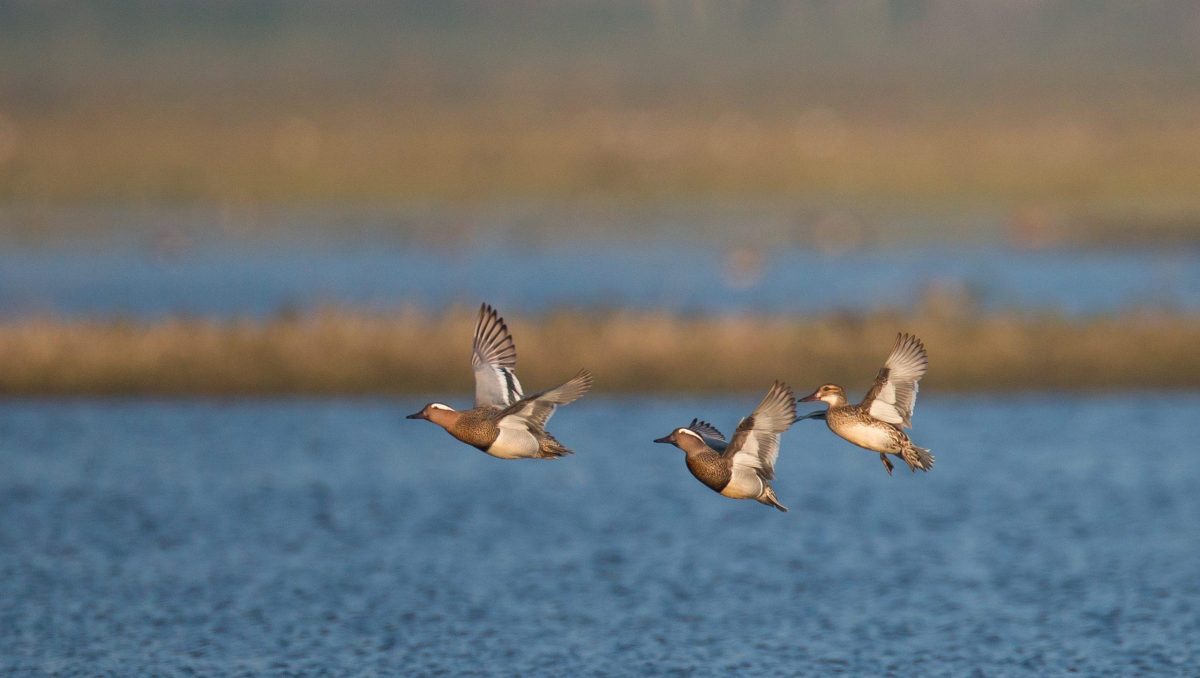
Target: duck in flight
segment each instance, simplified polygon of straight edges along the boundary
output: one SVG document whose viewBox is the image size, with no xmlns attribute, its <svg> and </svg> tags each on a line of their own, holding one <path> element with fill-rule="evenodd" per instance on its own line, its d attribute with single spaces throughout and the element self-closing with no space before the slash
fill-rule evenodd
<svg viewBox="0 0 1200 678">
<path fill-rule="evenodd" d="M 585 369 L 580 370 L 572 379 L 557 387 L 525 397 L 515 373 L 516 351 L 514 342 L 504 321 L 490 304 L 482 304 L 474 333 L 472 363 L 476 387 L 474 408 L 460 412 L 443 403 L 433 402 L 406 418 L 427 420 L 440 426 L 455 438 L 500 459 L 555 458 L 572 453 L 544 428 L 559 405 L 566 405 L 582 397 L 592 386 L 592 375 Z"/>
<path fill-rule="evenodd" d="M 796 419 L 794 391 L 777 380 L 750 416 L 743 418 L 736 428 L 732 441 L 726 442 L 725 436 L 711 424 L 694 419 L 689 426 L 675 429 L 672 433 L 653 442 L 674 445 L 685 452 L 685 462 L 692 475 L 709 488 L 727 497 L 735 499 L 752 499 L 785 512 L 789 510 L 779 502 L 770 483 L 774 476 L 773 468 L 779 452 L 779 437 Z"/>
<path fill-rule="evenodd" d="M 836 384 L 824 384 L 799 402 L 821 401 L 827 403 L 827 411 L 814 413 L 801 418 L 823 418 L 834 433 L 856 445 L 877 452 L 889 475 L 893 472 L 893 463 L 887 458 L 888 454 L 900 456 L 913 472 L 918 469 L 928 472 L 935 462 L 929 450 L 913 444 L 902 428 L 911 428 L 911 420 L 920 381 L 927 371 L 928 359 L 925 347 L 917 337 L 907 334 L 900 334 L 888 359 L 878 373 L 874 384 L 861 403 L 854 405 L 848 404 L 845 391 Z"/>
</svg>

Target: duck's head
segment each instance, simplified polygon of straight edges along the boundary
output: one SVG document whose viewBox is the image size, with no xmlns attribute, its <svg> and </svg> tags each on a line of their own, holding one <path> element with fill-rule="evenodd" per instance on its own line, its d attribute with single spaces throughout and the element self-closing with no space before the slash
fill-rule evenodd
<svg viewBox="0 0 1200 678">
<path fill-rule="evenodd" d="M 811 394 L 799 400 L 799 402 L 806 402 L 821 401 L 826 403 L 831 406 L 838 406 L 846 404 L 847 401 L 845 392 L 841 387 L 835 384 L 824 384 Z"/>
<path fill-rule="evenodd" d="M 406 416 L 407 419 L 423 419 L 440 425 L 444 425 L 452 414 L 457 412 L 449 406 L 442 403 L 433 402 L 425 405 L 420 411 Z"/>
<path fill-rule="evenodd" d="M 677 428 L 669 435 L 654 440 L 655 443 L 671 444 L 687 452 L 699 450 L 707 446 L 702 437 L 693 430 L 686 428 Z"/>
</svg>

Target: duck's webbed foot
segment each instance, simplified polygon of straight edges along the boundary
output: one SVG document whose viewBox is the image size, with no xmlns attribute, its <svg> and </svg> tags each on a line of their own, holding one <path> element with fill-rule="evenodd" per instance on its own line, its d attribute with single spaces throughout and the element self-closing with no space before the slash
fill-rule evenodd
<svg viewBox="0 0 1200 678">
<path fill-rule="evenodd" d="M 880 458 L 889 476 L 892 476 L 894 468 L 894 466 L 884 453 L 880 453 Z"/>
</svg>

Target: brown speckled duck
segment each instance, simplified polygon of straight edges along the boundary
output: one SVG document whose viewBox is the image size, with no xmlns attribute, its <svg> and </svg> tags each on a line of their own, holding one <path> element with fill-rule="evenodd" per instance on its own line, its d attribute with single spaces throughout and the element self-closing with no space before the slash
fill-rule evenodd
<svg viewBox="0 0 1200 678">
<path fill-rule="evenodd" d="M 927 372 L 928 360 L 926 350 L 918 337 L 901 333 L 883 368 L 878 373 L 874 384 L 860 404 L 849 405 L 844 390 L 836 384 L 824 384 L 799 402 L 822 401 L 829 405 L 826 412 L 807 415 L 801 418 L 824 418 L 833 432 L 856 445 L 878 453 L 889 475 L 893 472 L 893 465 L 886 455 L 891 454 L 900 456 L 914 473 L 917 469 L 928 472 L 935 462 L 928 449 L 915 446 L 901 428 L 911 428 L 911 418 L 918 390 L 918 382 Z"/>
<path fill-rule="evenodd" d="M 440 426 L 457 439 L 500 459 L 556 458 L 572 453 L 544 429 L 545 425 L 558 406 L 568 404 L 583 396 L 592 386 L 592 378 L 588 370 L 582 370 L 569 381 L 555 388 L 528 396 L 523 395 L 521 386 L 515 374 L 516 358 L 515 345 L 505 323 L 493 307 L 482 304 L 474 334 L 472 363 L 476 387 L 475 408 L 460 412 L 442 403 L 429 403 L 422 410 L 406 417 L 410 419 L 424 419 Z"/>
<path fill-rule="evenodd" d="M 727 497 L 738 499 L 752 499 L 785 512 L 787 508 L 779 502 L 770 483 L 774 476 L 773 469 L 779 450 L 779 437 L 796 419 L 796 401 L 792 390 L 781 382 L 775 382 L 753 413 L 738 424 L 732 441 L 726 444 L 724 434 L 710 424 L 694 419 L 688 427 L 677 428 L 669 435 L 653 442 L 672 444 L 684 451 L 686 464 L 691 473 L 709 488 Z"/>
</svg>

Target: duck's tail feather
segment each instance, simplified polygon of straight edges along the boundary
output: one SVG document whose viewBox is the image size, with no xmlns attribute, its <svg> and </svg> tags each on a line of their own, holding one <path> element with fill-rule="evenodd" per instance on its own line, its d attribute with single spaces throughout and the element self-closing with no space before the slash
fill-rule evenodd
<svg viewBox="0 0 1200 678">
<path fill-rule="evenodd" d="M 928 471 L 933 467 L 935 459 L 928 448 L 922 448 L 910 443 L 901 451 L 900 455 L 913 473 L 917 470 Z"/>
<path fill-rule="evenodd" d="M 772 506 L 782 512 L 787 512 L 788 508 L 780 503 L 772 487 L 768 485 L 766 485 L 763 492 L 757 501 L 767 505 Z"/>
<path fill-rule="evenodd" d="M 547 432 L 543 432 L 540 442 L 539 457 L 544 458 L 557 458 L 568 455 L 573 454 L 573 451 L 563 445 L 555 438 Z"/>
</svg>

